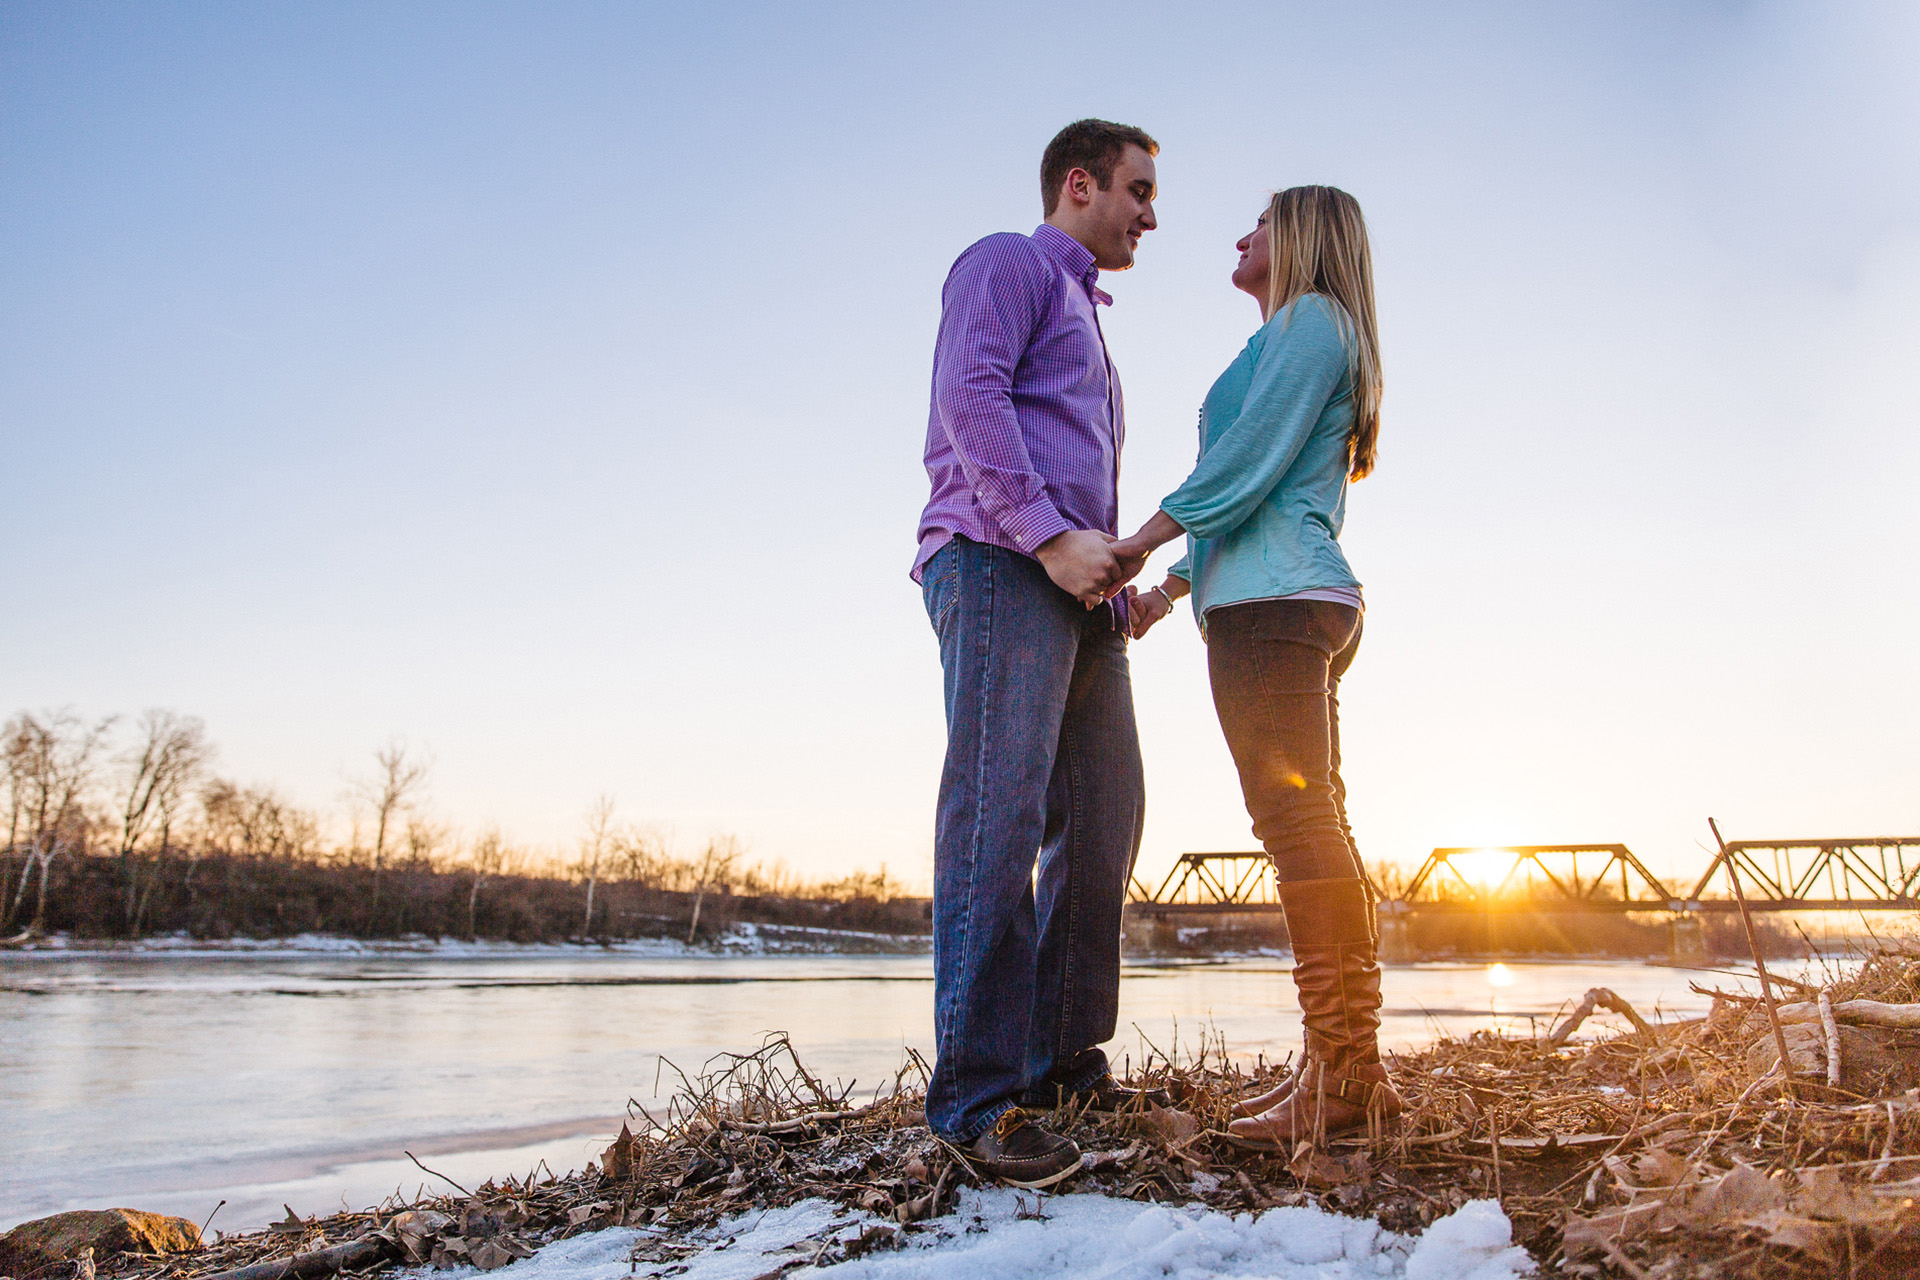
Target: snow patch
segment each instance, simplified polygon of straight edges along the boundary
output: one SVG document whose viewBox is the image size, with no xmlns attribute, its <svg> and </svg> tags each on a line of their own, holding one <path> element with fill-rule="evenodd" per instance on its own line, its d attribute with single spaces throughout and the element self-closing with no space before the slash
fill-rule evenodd
<svg viewBox="0 0 1920 1280">
<path fill-rule="evenodd" d="M 1386 1231 L 1373 1221 L 1343 1217 L 1312 1208 L 1277 1208 L 1264 1213 L 1228 1215 L 1197 1205 L 1177 1208 L 1090 1194 L 1042 1197 L 1005 1188 L 963 1191 L 954 1212 L 915 1231 L 881 1235 L 881 1246 L 861 1257 L 822 1266 L 810 1265 L 829 1246 L 892 1230 L 891 1222 L 814 1199 L 776 1210 L 747 1212 L 683 1239 L 696 1252 L 670 1261 L 644 1262 L 629 1273 L 630 1249 L 661 1234 L 635 1228 L 608 1230 L 559 1242 L 511 1268 L 510 1280 L 603 1280 L 673 1276 L 680 1280 L 754 1280 L 786 1265 L 789 1278 L 828 1276 L 841 1280 L 1052 1280 L 1065 1277 L 1128 1280 L 1513 1280 L 1536 1270 L 1525 1251 L 1512 1245 L 1510 1223 L 1494 1201 L 1473 1201 L 1414 1238 Z M 474 1273 L 463 1267 L 443 1280 L 465 1280 Z"/>
</svg>

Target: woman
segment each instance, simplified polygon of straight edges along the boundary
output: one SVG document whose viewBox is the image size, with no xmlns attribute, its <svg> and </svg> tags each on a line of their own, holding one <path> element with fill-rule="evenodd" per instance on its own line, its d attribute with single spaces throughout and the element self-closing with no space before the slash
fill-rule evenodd
<svg viewBox="0 0 1920 1280">
<path fill-rule="evenodd" d="M 1264 324 L 1209 391 L 1201 411 L 1199 463 L 1141 530 L 1113 546 L 1123 563 L 1135 568 L 1158 546 L 1185 533 L 1189 550 L 1161 584 L 1131 598 L 1135 636 L 1142 635 L 1190 591 L 1207 646 L 1212 693 L 1257 835 L 1272 861 L 1292 943 L 1307 1046 L 1299 1068 L 1281 1088 L 1243 1102 L 1230 1130 L 1246 1144 L 1290 1149 L 1296 1140 L 1375 1124 L 1402 1109 L 1378 1053 L 1380 986 L 1372 896 L 1348 829 L 1339 764 L 1337 687 L 1358 649 L 1362 615 L 1360 587 L 1339 548 L 1347 482 L 1367 476 L 1374 463 L 1381 386 L 1368 241 L 1358 202 L 1335 188 L 1305 185 L 1275 194 L 1255 230 L 1241 240 L 1233 284 L 1260 302 Z"/>
</svg>

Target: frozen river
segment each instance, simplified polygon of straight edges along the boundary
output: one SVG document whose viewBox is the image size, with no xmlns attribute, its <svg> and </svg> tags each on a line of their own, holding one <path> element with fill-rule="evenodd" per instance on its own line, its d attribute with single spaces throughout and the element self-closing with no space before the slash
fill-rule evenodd
<svg viewBox="0 0 1920 1280">
<path fill-rule="evenodd" d="M 595 1158 L 618 1127 L 629 1098 L 656 1107 L 673 1084 L 663 1059 L 690 1071 L 715 1053 L 754 1049 L 768 1031 L 787 1031 L 813 1072 L 871 1089 L 891 1080 L 909 1044 L 931 1055 L 931 961 L 925 956 L 800 957 L 662 956 L 580 949 L 481 949 L 466 953 L 0 954 L 0 1227 L 61 1209 L 118 1205 L 203 1217 L 226 1199 L 213 1225 L 229 1230 L 261 1226 L 290 1206 L 302 1214 L 358 1208 L 429 1181 L 402 1150 L 469 1187 L 493 1175 L 527 1172 L 542 1160 L 559 1172 Z M 1542 1026 L 1590 986 L 1611 986 L 1649 1016 L 1698 1014 L 1706 1002 L 1687 988 L 1701 972 L 1633 963 L 1397 965 L 1386 972 L 1385 1041 L 1406 1047 L 1485 1026 Z M 1297 1010 L 1285 958 L 1127 966 L 1115 1058 L 1141 1058 L 1143 1039 L 1165 1051 L 1211 1027 L 1235 1054 L 1281 1056 L 1298 1043 Z"/>
</svg>

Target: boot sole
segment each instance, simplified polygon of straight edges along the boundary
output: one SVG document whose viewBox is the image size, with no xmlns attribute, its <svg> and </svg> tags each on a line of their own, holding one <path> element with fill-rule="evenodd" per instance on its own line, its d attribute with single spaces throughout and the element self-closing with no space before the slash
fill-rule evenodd
<svg viewBox="0 0 1920 1280">
<path fill-rule="evenodd" d="M 1283 1144 L 1274 1140 L 1245 1137 L 1228 1131 L 1225 1135 L 1230 1144 L 1245 1150 L 1291 1155 L 1298 1142 L 1308 1139 L 1297 1139 L 1291 1144 Z M 1326 1147 L 1330 1149 L 1338 1147 L 1360 1149 L 1370 1146 L 1372 1141 L 1366 1134 L 1367 1124 L 1363 1123 L 1336 1131 L 1326 1136 Z M 1398 1134 L 1402 1113 L 1397 1113 L 1385 1119 L 1381 1129 L 1381 1137 L 1388 1138 Z"/>
<path fill-rule="evenodd" d="M 1081 1170 L 1086 1162 L 1084 1153 L 1078 1155 L 1072 1165 L 1062 1170 L 1038 1179 L 1024 1180 L 1005 1173 L 995 1172 L 984 1168 L 977 1158 L 944 1139 L 936 1138 L 938 1143 L 962 1163 L 977 1177 L 994 1180 L 1017 1188 L 1039 1190 L 1058 1184 Z"/>
<path fill-rule="evenodd" d="M 1083 1153 L 1069 1168 L 1037 1180 L 1022 1180 L 1006 1174 L 997 1174 L 991 1175 L 1004 1184 L 1023 1189 L 1043 1189 L 1057 1184 L 1078 1172 L 1084 1167 L 1085 1159 Z"/>
</svg>

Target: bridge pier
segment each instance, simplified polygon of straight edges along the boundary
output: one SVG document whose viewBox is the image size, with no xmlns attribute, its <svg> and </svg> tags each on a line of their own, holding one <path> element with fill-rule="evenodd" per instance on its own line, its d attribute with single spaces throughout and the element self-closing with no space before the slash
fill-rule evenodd
<svg viewBox="0 0 1920 1280">
<path fill-rule="evenodd" d="M 1417 959 L 1411 942 L 1409 921 L 1403 914 L 1381 915 L 1379 922 L 1380 935 L 1379 960 L 1391 963 L 1409 963 Z"/>
<path fill-rule="evenodd" d="M 1679 914 L 1669 920 L 1669 958 L 1677 962 L 1693 962 L 1705 960 L 1706 952 L 1703 924 L 1699 916 L 1691 914 Z"/>
</svg>

